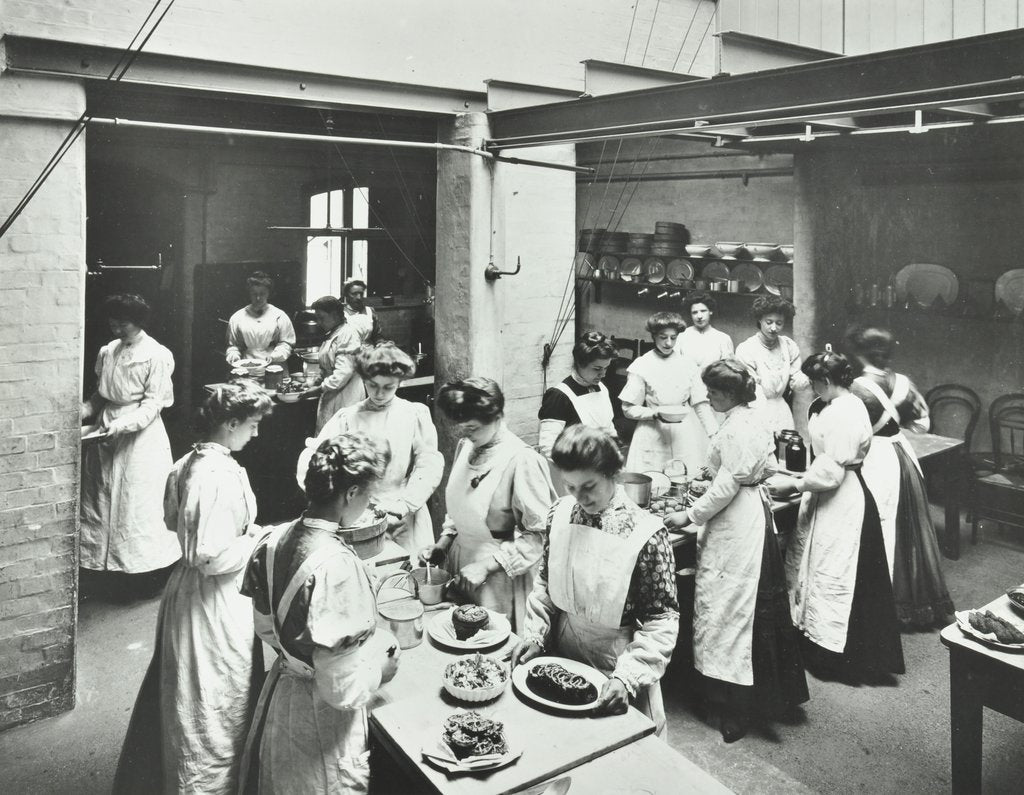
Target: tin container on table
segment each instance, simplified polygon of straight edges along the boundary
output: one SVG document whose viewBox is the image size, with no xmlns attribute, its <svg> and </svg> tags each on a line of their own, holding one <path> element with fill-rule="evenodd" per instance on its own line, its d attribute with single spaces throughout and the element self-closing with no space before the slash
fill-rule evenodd
<svg viewBox="0 0 1024 795">
<path fill-rule="evenodd" d="M 276 390 L 280 387 L 284 377 L 284 368 L 279 365 L 271 364 L 266 367 L 264 374 L 264 385 L 267 389 Z"/>
</svg>

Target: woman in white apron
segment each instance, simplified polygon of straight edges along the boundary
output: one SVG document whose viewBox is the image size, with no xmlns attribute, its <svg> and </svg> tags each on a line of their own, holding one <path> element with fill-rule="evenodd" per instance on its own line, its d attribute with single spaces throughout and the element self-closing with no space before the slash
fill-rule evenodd
<svg viewBox="0 0 1024 795">
<path fill-rule="evenodd" d="M 729 335 L 712 327 L 712 319 L 717 309 L 717 303 L 714 297 L 704 292 L 689 293 L 682 306 L 684 318 L 688 317 L 691 323 L 677 338 L 676 349 L 693 361 L 701 372 L 710 364 L 721 359 L 731 357 L 734 351 L 733 342 Z"/>
<path fill-rule="evenodd" d="M 419 553 L 421 560 L 431 560 L 456 575 L 456 585 L 470 601 L 508 616 L 516 632 L 522 626 L 525 604 L 544 545 L 547 511 L 556 497 L 544 459 L 503 425 L 504 395 L 492 379 L 473 377 L 447 384 L 440 391 L 436 403 L 463 438 L 458 442 L 445 493 L 447 513 L 439 540 Z"/>
<path fill-rule="evenodd" d="M 595 714 L 623 713 L 631 702 L 653 720 L 660 736 L 667 736 L 660 682 L 676 645 L 679 618 L 672 549 L 663 522 L 631 501 L 616 481 L 623 460 L 613 439 L 599 430 L 578 424 L 566 429 L 556 442 L 552 454 L 572 496 L 561 498 L 550 511 L 548 539 L 528 605 L 521 643 L 513 653 L 512 665 L 522 664 L 545 652 L 589 664 L 609 677 L 595 704 Z"/>
<path fill-rule="evenodd" d="M 390 680 L 397 670 L 397 644 L 388 633 L 375 629 L 376 603 L 369 575 L 354 550 L 335 533 L 339 524 L 353 525 L 367 508 L 372 487 L 383 475 L 386 458 L 384 448 L 363 434 L 343 434 L 323 443 L 311 459 L 305 483 L 309 504 L 300 520 L 277 528 L 259 542 L 247 566 L 241 592 L 252 598 L 255 631 L 280 654 L 266 678 L 246 744 L 240 791 L 266 793 L 366 793 L 369 780 L 367 706 L 380 686 Z"/>
<path fill-rule="evenodd" d="M 327 336 L 320 346 L 318 358 L 323 382 L 318 387 L 307 391 L 304 395 L 320 394 L 315 430 L 318 434 L 328 420 L 341 409 L 355 404 L 364 399 L 365 391 L 361 379 L 355 371 L 354 357 L 362 342 L 359 334 L 346 323 L 343 304 L 336 298 L 328 296 L 316 300 L 312 305 L 318 324 Z"/>
<path fill-rule="evenodd" d="M 381 335 L 379 321 L 373 309 L 365 304 L 366 284 L 361 280 L 356 279 L 348 281 L 344 286 L 343 293 L 345 301 L 345 313 L 346 321 L 358 334 L 362 344 L 373 343 L 379 340 Z"/>
<path fill-rule="evenodd" d="M 793 627 L 789 611 L 782 560 L 776 540 L 767 489 L 763 485 L 774 450 L 773 437 L 761 414 L 749 406 L 755 398 L 754 378 L 740 361 L 726 358 L 710 364 L 703 374 L 713 408 L 725 415 L 725 421 L 711 441 L 707 466 L 713 480 L 709 488 L 688 510 L 666 516 L 666 525 L 671 529 L 704 525 L 698 537 L 694 616 L 694 656 L 696 669 L 707 679 L 706 695 L 720 708 L 720 730 L 727 743 L 743 738 L 755 711 L 767 717 L 778 717 L 809 698 L 799 647 L 799 636 Z"/>
<path fill-rule="evenodd" d="M 263 271 L 255 271 L 246 281 L 250 299 L 249 304 L 231 315 L 228 326 L 226 360 L 230 366 L 245 358 L 256 358 L 283 365 L 289 357 L 296 340 L 293 324 L 286 313 L 268 302 L 273 285 L 272 279 Z"/>
<path fill-rule="evenodd" d="M 794 317 L 795 309 L 791 303 L 777 296 L 769 295 L 756 298 L 751 309 L 759 331 L 736 347 L 736 357 L 746 365 L 754 375 L 757 386 L 757 401 L 754 406 L 764 412 L 770 429 L 774 433 L 788 429 L 796 429 L 806 440 L 807 434 L 806 411 L 813 396 L 806 377 L 801 371 L 801 358 L 798 346 L 791 338 L 781 333 Z M 787 391 L 791 393 L 792 409 L 786 399 Z"/>
<path fill-rule="evenodd" d="M 144 332 L 150 308 L 140 296 L 128 294 L 108 297 L 104 307 L 116 339 L 101 348 L 96 361 L 97 389 L 81 408 L 82 423 L 96 423 L 106 435 L 99 441 L 87 444 L 83 450 L 80 511 L 81 527 L 81 567 L 88 570 L 133 573 L 149 572 L 170 566 L 182 556 L 176 537 L 165 528 L 162 512 L 164 485 L 172 463 L 170 444 L 159 412 L 173 404 L 172 374 L 175 366 L 171 352 Z"/>
<path fill-rule="evenodd" d="M 310 457 L 323 441 L 344 432 L 359 431 L 388 443 L 391 456 L 383 478 L 375 489 L 373 503 L 389 515 L 389 535 L 413 556 L 434 541 L 434 532 L 426 502 L 441 482 L 445 461 L 438 449 L 437 435 L 428 406 L 395 397 L 402 380 L 415 374 L 415 365 L 410 356 L 390 341 L 361 347 L 355 358 L 356 371 L 363 381 L 368 397 L 354 405 L 340 410 L 324 426 L 315 439 L 308 439 L 306 449 L 298 456 L 297 481 L 303 485 Z"/>
<path fill-rule="evenodd" d="M 810 356 L 801 367 L 819 398 L 813 405 L 808 429 L 815 458 L 802 476 L 775 476 L 772 487 L 783 492 L 794 489 L 803 493 L 797 526 L 786 560 L 786 576 L 794 625 L 811 641 L 805 661 L 811 670 L 830 669 L 850 678 L 873 674 L 904 673 L 904 660 L 877 508 L 861 474 L 861 466 L 871 444 L 871 425 L 863 402 L 849 391 L 854 376 L 845 356 L 828 351 Z"/>
<path fill-rule="evenodd" d="M 255 666 L 251 601 L 238 592 L 239 579 L 261 531 L 255 522 L 257 504 L 244 469 L 231 456 L 255 436 L 260 420 L 273 409 L 270 398 L 254 384 L 218 386 L 199 411 L 205 439 L 174 464 L 163 495 L 166 527 L 176 534 L 183 556 L 167 583 L 159 613 L 154 654 L 136 702 L 120 758 L 114 785 L 114 792 L 233 793 L 237 790 L 239 763 L 263 674 L 262 664 Z"/>
<path fill-rule="evenodd" d="M 906 376 L 894 372 L 889 366 L 896 344 L 891 332 L 877 328 L 859 328 L 850 333 L 848 340 L 863 370 L 850 389 L 865 403 L 874 434 L 871 447 L 863 466 L 864 479 L 877 502 L 891 575 L 898 619 L 904 627 L 930 627 L 952 623 L 954 607 L 943 575 L 939 545 L 929 511 L 923 476 L 915 454 L 902 431 L 905 426 L 924 432 L 928 429 L 928 410 L 924 398 Z"/>
<path fill-rule="evenodd" d="M 671 459 L 682 459 L 691 475 L 699 470 L 705 461 L 708 439 L 717 429 L 717 421 L 708 402 L 707 393 L 695 363 L 675 350 L 676 338 L 685 325 L 681 316 L 673 312 L 659 312 L 649 318 L 646 325 L 655 347 L 632 363 L 628 368 L 627 382 L 619 396 L 626 417 L 637 421 L 626 460 L 626 470 L 634 472 L 661 471 Z M 682 415 L 682 419 L 665 420 L 667 414 Z"/>
</svg>

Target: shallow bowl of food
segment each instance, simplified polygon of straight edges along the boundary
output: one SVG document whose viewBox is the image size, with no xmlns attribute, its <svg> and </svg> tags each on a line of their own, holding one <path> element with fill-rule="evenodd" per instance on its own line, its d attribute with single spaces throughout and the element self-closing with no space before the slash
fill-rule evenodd
<svg viewBox="0 0 1024 795">
<path fill-rule="evenodd" d="M 490 657 L 485 657 L 479 654 L 449 663 L 446 667 L 443 676 L 443 688 L 453 697 L 463 702 L 478 703 L 493 700 L 502 694 L 506 688 L 509 680 L 508 668 L 502 662 Z"/>
<path fill-rule="evenodd" d="M 686 411 L 683 406 L 673 405 L 660 406 L 658 410 L 660 419 L 665 422 L 674 423 L 681 422 L 686 416 Z"/>
<path fill-rule="evenodd" d="M 301 393 L 296 391 L 277 391 L 277 398 L 280 402 L 287 403 L 295 403 L 299 401 Z"/>
<path fill-rule="evenodd" d="M 268 362 L 261 359 L 248 358 L 235 361 L 234 368 L 239 369 L 243 369 L 251 376 L 257 376 L 261 377 L 264 375 Z"/>
</svg>

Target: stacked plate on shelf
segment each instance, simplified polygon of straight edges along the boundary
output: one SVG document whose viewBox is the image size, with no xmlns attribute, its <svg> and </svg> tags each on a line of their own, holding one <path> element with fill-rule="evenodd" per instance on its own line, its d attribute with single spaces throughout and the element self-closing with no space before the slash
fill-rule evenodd
<svg viewBox="0 0 1024 795">
<path fill-rule="evenodd" d="M 652 238 L 650 252 L 653 255 L 670 259 L 686 255 L 686 247 L 690 240 L 690 233 L 684 224 L 668 221 L 658 221 L 655 225 L 655 232 Z"/>
</svg>

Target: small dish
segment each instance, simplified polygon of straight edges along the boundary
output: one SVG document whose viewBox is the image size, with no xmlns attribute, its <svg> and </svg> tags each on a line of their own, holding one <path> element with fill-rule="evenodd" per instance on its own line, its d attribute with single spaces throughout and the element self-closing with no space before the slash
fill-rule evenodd
<svg viewBox="0 0 1024 795">
<path fill-rule="evenodd" d="M 723 259 L 736 259 L 740 251 L 744 251 L 744 244 L 741 242 L 718 242 L 714 245 L 722 254 Z"/>
<path fill-rule="evenodd" d="M 763 261 L 767 261 L 780 250 L 778 244 L 758 243 L 745 243 L 743 247 L 752 255 L 755 260 Z"/>
</svg>

